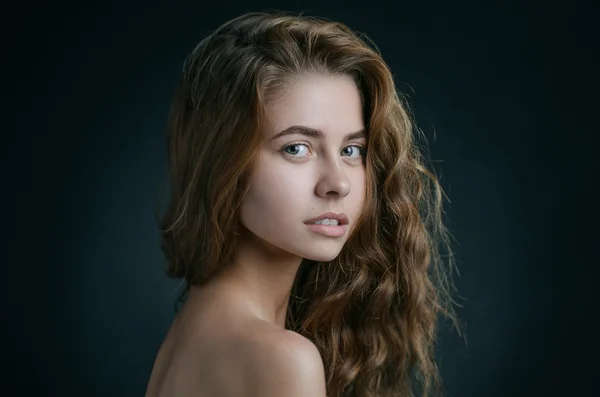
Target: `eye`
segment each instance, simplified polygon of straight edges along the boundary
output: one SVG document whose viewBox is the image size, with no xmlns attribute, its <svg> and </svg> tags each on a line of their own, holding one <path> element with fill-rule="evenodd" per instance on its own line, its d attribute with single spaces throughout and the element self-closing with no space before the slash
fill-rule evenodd
<svg viewBox="0 0 600 397">
<path fill-rule="evenodd" d="M 287 154 L 296 157 L 298 157 L 299 152 L 304 152 L 300 149 L 303 148 L 301 147 L 308 148 L 308 146 L 304 144 L 296 143 L 287 146 L 283 148 L 283 151 Z M 307 148 L 306 150 L 305 148 L 304 153 L 308 152 Z M 292 149 L 293 150 L 288 150 L 288 149 Z"/>
<path fill-rule="evenodd" d="M 308 145 L 300 143 L 295 143 L 284 147 L 280 150 L 286 154 L 293 157 L 304 157 L 308 154 L 310 154 L 310 149 Z M 363 157 L 365 153 L 366 149 L 363 145 L 348 145 L 341 151 L 349 156 L 346 157 L 356 158 Z"/>
<path fill-rule="evenodd" d="M 366 150 L 364 146 L 360 145 L 351 145 L 346 147 L 345 146 L 344 151 L 349 154 L 351 155 L 347 157 L 360 157 L 364 156 Z M 350 148 L 351 150 L 349 151 L 346 149 Z M 356 156 L 352 156 L 352 154 L 356 154 Z M 352 149 L 356 149 L 353 152 Z"/>
</svg>

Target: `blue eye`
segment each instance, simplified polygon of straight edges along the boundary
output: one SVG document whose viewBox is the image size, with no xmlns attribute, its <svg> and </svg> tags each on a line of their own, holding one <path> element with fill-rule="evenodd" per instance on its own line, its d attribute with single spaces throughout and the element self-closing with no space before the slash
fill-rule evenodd
<svg viewBox="0 0 600 397">
<path fill-rule="evenodd" d="M 294 144 L 287 146 L 283 148 L 284 152 L 287 154 L 294 156 L 294 157 L 298 155 L 297 151 L 296 149 L 296 153 L 290 153 L 290 152 L 286 150 L 292 148 L 297 148 L 302 146 L 307 147 L 307 145 L 301 144 Z"/>
<path fill-rule="evenodd" d="M 306 144 L 299 143 L 295 143 L 284 147 L 280 150 L 286 154 L 293 157 L 303 157 L 310 153 L 310 147 Z M 356 158 L 364 156 L 366 151 L 365 147 L 361 145 L 350 145 L 345 147 L 342 151 L 342 153 L 347 154 L 347 157 Z M 350 151 L 347 149 L 350 148 Z M 306 148 L 303 150 L 302 148 Z"/>
<path fill-rule="evenodd" d="M 352 148 L 356 149 L 354 153 L 355 153 L 359 156 L 364 156 L 365 150 L 364 146 L 358 145 L 350 145 L 343 149 Z M 351 150 L 349 158 L 350 157 L 358 157 L 356 156 L 351 156 L 352 152 Z"/>
</svg>

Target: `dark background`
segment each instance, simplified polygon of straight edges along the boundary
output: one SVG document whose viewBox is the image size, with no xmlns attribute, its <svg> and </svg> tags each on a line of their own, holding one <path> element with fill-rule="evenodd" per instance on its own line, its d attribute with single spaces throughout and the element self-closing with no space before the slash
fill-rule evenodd
<svg viewBox="0 0 600 397">
<path fill-rule="evenodd" d="M 3 13 L 5 104 L 10 122 L 5 124 L 5 197 L 15 202 L 5 208 L 10 224 L 5 230 L 2 370 L 0 395 L 142 396 L 156 352 L 173 317 L 179 282 L 165 278 L 154 215 L 166 184 L 165 125 L 169 103 L 185 57 L 202 37 L 225 21 L 244 12 L 274 8 L 327 17 L 366 33 L 377 43 L 394 74 L 399 88 L 408 93 L 420 127 L 426 132 L 437 171 L 451 201 L 446 207 L 460 274 L 455 283 L 464 299 L 459 313 L 467 329 L 467 345 L 450 329 L 441 330 L 440 364 L 448 396 L 543 396 L 594 395 L 597 391 L 597 314 L 594 290 L 598 217 L 595 210 L 598 130 L 596 122 L 598 50 L 594 33 L 595 14 L 582 3 L 521 3 L 415 2 L 331 2 L 301 1 L 270 2 L 158 2 L 40 3 L 6 4 Z"/>
</svg>

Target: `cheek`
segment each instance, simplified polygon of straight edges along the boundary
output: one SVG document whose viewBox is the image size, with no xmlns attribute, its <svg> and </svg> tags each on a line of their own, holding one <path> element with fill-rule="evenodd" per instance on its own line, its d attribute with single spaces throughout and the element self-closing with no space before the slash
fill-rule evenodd
<svg viewBox="0 0 600 397">
<path fill-rule="evenodd" d="M 264 174 L 254 180 L 241 206 L 240 213 L 240 223 L 253 234 L 270 243 L 279 246 L 288 234 L 295 229 L 294 223 L 303 218 L 303 209 L 301 205 L 306 202 L 295 184 L 275 172 L 268 175 Z"/>
<path fill-rule="evenodd" d="M 366 192 L 366 171 L 364 168 L 359 170 L 354 174 L 352 176 L 352 185 L 353 189 L 356 194 L 354 196 L 356 201 L 360 201 L 360 202 L 364 201 L 365 196 Z"/>
<path fill-rule="evenodd" d="M 289 217 L 294 210 L 302 210 L 297 206 L 305 201 L 305 192 L 306 186 L 303 185 L 306 179 L 287 171 L 284 167 L 261 167 L 254 175 L 250 188 L 247 195 L 242 204 L 242 216 L 248 220 L 256 218 L 269 219 L 279 219 L 282 217 Z"/>
</svg>

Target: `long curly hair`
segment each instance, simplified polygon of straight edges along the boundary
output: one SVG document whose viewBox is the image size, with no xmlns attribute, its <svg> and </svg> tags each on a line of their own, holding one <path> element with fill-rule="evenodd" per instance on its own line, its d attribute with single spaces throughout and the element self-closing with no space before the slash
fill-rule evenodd
<svg viewBox="0 0 600 397">
<path fill-rule="evenodd" d="M 168 157 L 170 169 L 170 201 L 159 223 L 168 276 L 186 280 L 184 295 L 192 285 L 203 285 L 231 262 L 238 237 L 238 211 L 247 191 L 267 123 L 265 105 L 275 100 L 292 79 L 306 73 L 352 76 L 361 95 L 368 140 L 365 164 L 367 181 L 364 209 L 339 256 L 327 263 L 303 259 L 292 288 L 285 327 L 306 336 L 318 347 L 325 365 L 328 396 L 333 397 L 352 396 L 361 397 L 414 396 L 416 387 L 423 396 L 441 393 L 442 387 L 434 350 L 440 315 L 450 319 L 460 332 L 453 299 L 451 236 L 443 221 L 443 191 L 432 169 L 426 166 L 424 135 L 414 124 L 405 97 L 396 90 L 392 74 L 374 43 L 343 24 L 320 18 L 281 12 L 255 12 L 245 14 L 223 24 L 200 42 L 185 61 L 182 75 L 173 100 L 168 125 Z"/>
</svg>

